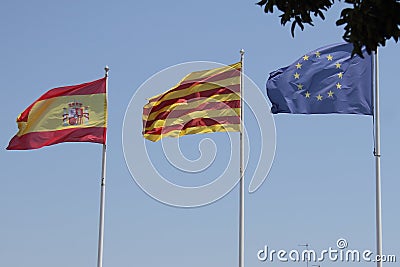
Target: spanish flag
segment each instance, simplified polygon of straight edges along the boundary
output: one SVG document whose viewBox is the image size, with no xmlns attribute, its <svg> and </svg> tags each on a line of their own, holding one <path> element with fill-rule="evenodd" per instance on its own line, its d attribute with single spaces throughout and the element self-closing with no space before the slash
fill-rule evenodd
<svg viewBox="0 0 400 267">
<path fill-rule="evenodd" d="M 105 144 L 106 140 L 107 114 L 106 77 L 104 78 L 94 81 L 77 85 L 55 88 L 48 91 L 33 103 L 24 111 L 18 116 L 17 121 L 19 131 L 11 140 L 6 150 L 24 150 L 35 149 L 63 142 L 91 142 Z"/>
<path fill-rule="evenodd" d="M 162 94 L 153 97 L 149 99 L 149 103 L 144 106 L 143 111 L 143 137 L 154 142 L 166 136 L 173 137 L 177 137 L 190 134 L 217 132 L 240 131 L 240 110 L 241 106 L 240 95 L 240 82 L 241 62 L 238 63 L 214 69 L 195 72 L 191 73 L 186 76 L 174 87 Z"/>
</svg>

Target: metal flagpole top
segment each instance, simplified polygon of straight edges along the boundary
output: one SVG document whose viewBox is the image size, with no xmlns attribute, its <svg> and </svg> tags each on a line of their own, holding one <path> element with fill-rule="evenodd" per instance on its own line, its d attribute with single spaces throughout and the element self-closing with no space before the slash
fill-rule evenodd
<svg viewBox="0 0 400 267">
<path fill-rule="evenodd" d="M 241 49 L 240 52 L 241 55 L 244 55 L 245 52 L 244 49 Z"/>
<path fill-rule="evenodd" d="M 105 77 L 108 77 L 109 68 L 107 64 L 104 69 L 105 71 Z"/>
</svg>

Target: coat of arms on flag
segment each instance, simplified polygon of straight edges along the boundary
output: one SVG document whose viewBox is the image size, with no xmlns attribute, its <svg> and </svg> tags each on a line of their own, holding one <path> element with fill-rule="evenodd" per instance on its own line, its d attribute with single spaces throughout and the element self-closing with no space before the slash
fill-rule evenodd
<svg viewBox="0 0 400 267">
<path fill-rule="evenodd" d="M 83 104 L 79 102 L 75 101 L 68 103 L 68 107 L 63 108 L 63 126 L 88 124 L 89 120 L 89 106 L 83 106 Z"/>
</svg>

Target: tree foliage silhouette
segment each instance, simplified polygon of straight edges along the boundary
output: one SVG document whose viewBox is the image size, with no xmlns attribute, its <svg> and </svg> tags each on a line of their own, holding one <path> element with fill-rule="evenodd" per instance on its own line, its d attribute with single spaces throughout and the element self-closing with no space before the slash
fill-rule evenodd
<svg viewBox="0 0 400 267">
<path fill-rule="evenodd" d="M 344 31 L 343 39 L 348 42 L 353 44 L 353 54 L 357 54 L 362 55 L 361 50 L 364 45 L 369 54 L 372 51 L 376 51 L 378 46 L 385 46 L 387 40 L 392 38 L 397 42 L 400 35 L 400 4 L 399 0 L 345 0 L 344 2 L 353 6 L 342 10 L 340 17 L 336 22 L 336 26 L 344 25 Z M 313 26 L 313 20 L 312 15 L 319 17 L 324 20 L 325 18 L 324 13 L 334 4 L 335 0 L 262 0 L 256 4 L 264 7 L 264 13 L 273 13 L 275 7 L 283 13 L 280 16 L 282 25 L 292 21 L 291 32 L 293 38 L 296 25 L 303 31 L 305 23 Z"/>
</svg>

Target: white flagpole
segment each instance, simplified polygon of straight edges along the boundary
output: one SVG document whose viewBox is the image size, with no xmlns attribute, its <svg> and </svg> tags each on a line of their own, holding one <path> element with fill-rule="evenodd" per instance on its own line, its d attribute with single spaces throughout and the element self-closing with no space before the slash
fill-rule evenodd
<svg viewBox="0 0 400 267">
<path fill-rule="evenodd" d="M 379 78 L 378 73 L 379 75 L 378 64 L 378 48 L 375 54 L 374 66 L 375 74 L 375 91 L 374 96 L 375 94 L 374 101 L 375 99 L 374 107 L 375 115 L 374 113 L 375 127 L 375 145 L 374 152 L 376 168 L 376 227 L 377 255 L 382 256 L 382 229 L 381 206 L 381 186 L 380 163 L 380 124 L 379 101 Z M 382 262 L 377 260 L 377 267 L 382 267 Z"/>
<path fill-rule="evenodd" d="M 105 192 L 106 170 L 106 144 L 103 144 L 102 163 L 101 185 L 100 206 L 100 211 L 99 230 L 98 251 L 98 258 L 97 267 L 102 267 L 103 263 L 103 251 L 104 229 L 104 212 L 105 196 Z M 109 69 L 107 65 L 104 69 L 105 69 L 106 87 L 106 93 L 107 95 L 108 87 L 108 73 Z"/>
<path fill-rule="evenodd" d="M 244 190 L 245 186 L 244 181 L 244 144 L 243 140 L 244 130 L 244 106 L 243 95 L 244 97 L 243 90 L 243 84 L 244 78 L 243 80 L 244 60 L 244 50 L 242 48 L 240 51 L 241 57 L 241 61 L 240 84 L 240 105 L 241 109 L 240 118 L 240 200 L 239 223 L 239 267 L 244 267 Z"/>
</svg>

